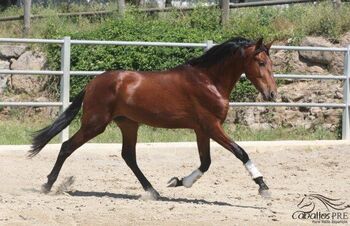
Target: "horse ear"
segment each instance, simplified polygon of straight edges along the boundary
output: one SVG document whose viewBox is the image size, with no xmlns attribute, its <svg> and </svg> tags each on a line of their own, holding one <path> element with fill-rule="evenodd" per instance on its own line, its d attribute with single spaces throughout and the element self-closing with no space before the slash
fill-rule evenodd
<svg viewBox="0 0 350 226">
<path fill-rule="evenodd" d="M 266 47 L 269 51 L 271 47 L 275 40 L 271 41 L 270 43 L 266 44 Z"/>
<path fill-rule="evenodd" d="M 263 38 L 259 38 L 255 45 L 255 50 L 258 50 L 262 47 L 263 43 Z"/>
</svg>

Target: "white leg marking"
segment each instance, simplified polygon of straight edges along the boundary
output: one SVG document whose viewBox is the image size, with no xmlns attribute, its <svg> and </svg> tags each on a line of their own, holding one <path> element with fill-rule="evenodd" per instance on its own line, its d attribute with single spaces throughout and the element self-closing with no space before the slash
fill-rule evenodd
<svg viewBox="0 0 350 226">
<path fill-rule="evenodd" d="M 245 165 L 245 167 L 253 179 L 260 177 L 262 177 L 262 175 L 252 162 L 251 160 L 247 160 L 249 161 L 243 165 Z"/>
<path fill-rule="evenodd" d="M 145 193 L 139 198 L 142 200 L 156 200 L 160 198 L 160 196 L 158 192 L 153 188 L 149 188 L 149 189 L 145 191 Z"/>
<path fill-rule="evenodd" d="M 198 169 L 194 171 L 189 175 L 183 178 L 182 181 L 184 187 L 189 188 L 204 174 Z"/>
</svg>

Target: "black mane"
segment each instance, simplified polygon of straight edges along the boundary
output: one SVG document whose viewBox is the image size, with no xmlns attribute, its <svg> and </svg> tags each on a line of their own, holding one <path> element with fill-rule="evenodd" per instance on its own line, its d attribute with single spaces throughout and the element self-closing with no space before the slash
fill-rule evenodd
<svg viewBox="0 0 350 226">
<path fill-rule="evenodd" d="M 232 54 L 242 47 L 245 47 L 254 44 L 254 42 L 250 40 L 240 37 L 234 37 L 222 43 L 211 48 L 201 56 L 190 60 L 185 64 L 188 64 L 194 66 L 207 67 L 211 66 L 226 58 L 229 54 Z"/>
</svg>

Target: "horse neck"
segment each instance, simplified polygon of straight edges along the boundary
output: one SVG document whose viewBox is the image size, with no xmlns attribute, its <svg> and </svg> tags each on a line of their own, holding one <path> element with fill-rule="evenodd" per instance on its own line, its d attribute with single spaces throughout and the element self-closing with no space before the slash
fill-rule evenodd
<svg viewBox="0 0 350 226">
<path fill-rule="evenodd" d="M 237 57 L 238 54 L 235 54 L 233 58 L 229 58 L 225 60 L 221 63 L 214 65 L 208 69 L 209 75 L 214 84 L 218 90 L 224 98 L 229 99 L 230 94 L 232 91 L 235 85 L 240 78 L 244 71 L 243 66 L 243 60 L 241 57 Z"/>
</svg>

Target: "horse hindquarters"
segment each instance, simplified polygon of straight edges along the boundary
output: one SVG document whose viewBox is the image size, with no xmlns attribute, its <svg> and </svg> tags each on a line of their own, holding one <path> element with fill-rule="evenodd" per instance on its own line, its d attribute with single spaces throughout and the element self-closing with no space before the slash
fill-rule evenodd
<svg viewBox="0 0 350 226">
<path fill-rule="evenodd" d="M 60 151 L 54 166 L 52 170 L 48 176 L 47 175 L 48 181 L 42 187 L 43 192 L 48 193 L 51 189 L 51 188 L 56 180 L 63 165 L 66 159 L 78 148 L 91 139 L 104 132 L 105 129 L 111 120 L 108 107 L 106 107 L 102 101 L 96 101 L 96 99 L 93 99 L 95 93 L 90 91 L 92 90 L 86 89 L 83 107 L 83 112 L 80 129 L 68 140 L 63 143 L 61 147 Z"/>
</svg>

